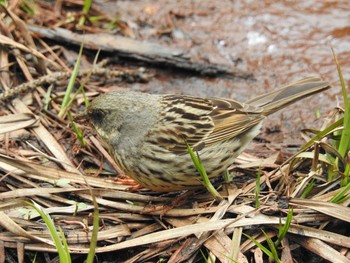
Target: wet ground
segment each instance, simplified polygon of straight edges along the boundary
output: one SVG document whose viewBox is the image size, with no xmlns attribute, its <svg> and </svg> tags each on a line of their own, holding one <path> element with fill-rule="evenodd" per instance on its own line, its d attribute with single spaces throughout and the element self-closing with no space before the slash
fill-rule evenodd
<svg viewBox="0 0 350 263">
<path fill-rule="evenodd" d="M 137 39 L 143 39 L 167 46 L 185 48 L 196 61 L 217 63 L 230 66 L 253 73 L 255 80 L 248 81 L 240 79 L 218 78 L 209 78 L 180 74 L 173 71 L 161 73 L 158 68 L 156 78 L 146 84 L 133 84 L 131 89 L 163 93 L 178 93 L 196 95 L 234 98 L 242 101 L 290 82 L 306 76 L 320 76 L 333 84 L 333 88 L 325 93 L 317 95 L 310 99 L 304 100 L 270 117 L 266 122 L 264 135 L 276 143 L 294 143 L 296 138 L 300 138 L 298 130 L 307 127 L 319 127 L 320 121 L 315 124 L 316 110 L 321 109 L 321 114 L 325 114 L 336 105 L 336 98 L 342 99 L 336 68 L 331 51 L 332 46 L 339 58 L 346 81 L 350 79 L 350 5 L 348 0 L 338 1 L 321 1 L 317 0 L 299 1 L 193 1 L 174 1 L 166 0 L 156 1 L 146 0 L 124 1 L 100 1 L 98 5 L 110 14 L 118 15 L 130 28 L 129 35 Z M 265 132 L 276 129 L 284 131 L 277 136 Z"/>
</svg>

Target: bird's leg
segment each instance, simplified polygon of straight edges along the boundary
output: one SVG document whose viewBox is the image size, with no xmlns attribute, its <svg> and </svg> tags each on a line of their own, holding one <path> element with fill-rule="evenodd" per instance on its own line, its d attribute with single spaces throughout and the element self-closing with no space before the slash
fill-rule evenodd
<svg viewBox="0 0 350 263">
<path fill-rule="evenodd" d="M 146 214 L 153 213 L 157 211 L 161 211 L 160 215 L 163 216 L 169 211 L 174 208 L 182 205 L 188 202 L 189 196 L 193 195 L 194 191 L 195 190 L 188 190 L 180 194 L 173 199 L 170 204 L 156 205 L 145 207 L 145 209 L 143 209 L 142 213 Z"/>
<path fill-rule="evenodd" d="M 118 178 L 114 180 L 116 184 L 123 185 L 130 185 L 130 187 L 125 190 L 130 191 L 138 190 L 143 188 L 143 186 L 138 183 L 133 179 L 127 176 L 123 176 L 123 178 Z"/>
</svg>

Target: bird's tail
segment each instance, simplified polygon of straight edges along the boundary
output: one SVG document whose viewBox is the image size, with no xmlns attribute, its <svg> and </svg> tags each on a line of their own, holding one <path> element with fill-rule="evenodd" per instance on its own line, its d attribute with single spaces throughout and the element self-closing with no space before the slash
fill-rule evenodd
<svg viewBox="0 0 350 263">
<path fill-rule="evenodd" d="M 329 88 L 330 86 L 329 82 L 323 81 L 319 78 L 313 77 L 308 77 L 292 83 L 279 89 L 263 95 L 254 98 L 246 102 L 247 104 L 263 108 L 262 114 L 266 116 L 273 113 L 294 102 L 301 99 L 316 93 L 320 92 Z"/>
</svg>

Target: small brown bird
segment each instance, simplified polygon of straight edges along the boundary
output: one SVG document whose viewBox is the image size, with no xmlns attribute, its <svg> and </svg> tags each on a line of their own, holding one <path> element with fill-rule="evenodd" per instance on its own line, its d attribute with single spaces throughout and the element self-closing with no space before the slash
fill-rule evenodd
<svg viewBox="0 0 350 263">
<path fill-rule="evenodd" d="M 160 192 L 197 188 L 201 186 L 200 176 L 197 171 L 186 148 L 186 142 L 198 153 L 210 179 L 219 176 L 232 164 L 234 159 L 240 154 L 251 140 L 259 133 L 263 120 L 270 114 L 300 99 L 329 88 L 329 83 L 316 78 L 306 78 L 243 103 L 229 99 L 215 98 L 202 98 L 180 95 L 155 95 L 126 91 L 113 91 L 97 97 L 91 104 L 87 111 L 88 116 L 100 136 L 108 146 L 111 154 L 126 174 L 130 176 L 144 187 Z"/>
</svg>

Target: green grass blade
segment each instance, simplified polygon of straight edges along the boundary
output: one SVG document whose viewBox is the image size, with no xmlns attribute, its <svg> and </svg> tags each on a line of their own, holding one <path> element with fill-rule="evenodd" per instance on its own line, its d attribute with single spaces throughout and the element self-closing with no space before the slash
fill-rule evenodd
<svg viewBox="0 0 350 263">
<path fill-rule="evenodd" d="M 344 123 L 338 150 L 341 155 L 343 158 L 347 155 L 350 148 L 350 104 L 345 82 L 343 76 L 340 66 L 339 62 L 333 49 L 332 47 L 332 51 L 334 59 L 336 63 L 337 69 L 342 90 L 344 105 Z M 349 175 L 350 169 L 349 164 L 347 164 L 344 175 L 343 185 L 348 183 L 349 181 Z"/>
<path fill-rule="evenodd" d="M 69 106 L 70 97 L 72 93 L 75 83 L 77 76 L 79 71 L 80 65 L 83 49 L 83 42 L 80 47 L 79 53 L 73 70 L 67 88 L 61 106 L 59 114 L 58 112 L 58 117 L 61 118 L 62 118 L 67 110 L 68 104 Z"/>
<path fill-rule="evenodd" d="M 307 186 L 304 191 L 301 195 L 300 198 L 306 198 L 308 196 L 310 192 L 313 188 L 316 183 L 316 181 L 317 180 L 313 179 L 312 180 Z"/>
<path fill-rule="evenodd" d="M 322 131 L 321 131 L 316 135 L 312 138 L 311 138 L 309 142 L 302 146 L 300 150 L 297 154 L 306 150 L 313 145 L 315 141 L 321 141 L 322 137 L 323 138 L 338 127 L 342 125 L 344 120 L 344 118 L 340 118 L 340 119 L 335 122 L 334 122 Z"/>
<path fill-rule="evenodd" d="M 274 244 L 275 247 L 278 247 L 280 244 L 282 240 L 286 235 L 291 224 L 293 215 L 293 209 L 289 209 L 286 220 L 285 225 L 284 223 L 283 227 L 279 227 L 279 229 L 278 238 Z"/>
<path fill-rule="evenodd" d="M 273 255 L 271 251 L 260 243 L 255 239 L 252 237 L 244 233 L 242 234 L 244 235 L 248 238 L 259 248 L 264 252 L 262 253 L 265 253 L 269 258 L 273 258 Z"/>
<path fill-rule="evenodd" d="M 93 224 L 92 234 L 91 237 L 89 251 L 86 263 L 93 263 L 94 261 L 95 253 L 97 245 L 98 238 L 99 224 L 99 211 L 98 204 L 96 200 L 95 196 L 91 190 L 91 193 L 94 207 Z"/>
<path fill-rule="evenodd" d="M 44 98 L 43 105 L 45 110 L 48 110 L 50 101 L 51 101 L 51 97 L 52 89 L 53 85 L 50 85 L 47 90 Z"/>
<path fill-rule="evenodd" d="M 78 23 L 78 27 L 83 26 L 85 24 L 86 18 L 91 8 L 92 0 L 84 0 L 84 4 L 82 12 L 83 14 L 80 18 Z"/>
<path fill-rule="evenodd" d="M 266 239 L 268 245 L 270 249 L 270 251 L 275 262 L 279 263 L 281 262 L 278 256 L 277 250 L 274 243 L 271 239 L 266 233 L 264 230 L 261 230 L 263 233 Z"/>
<path fill-rule="evenodd" d="M 70 263 L 71 259 L 70 254 L 68 250 L 68 246 L 64 237 L 64 235 L 59 235 L 54 223 L 52 219 L 49 214 L 47 214 L 41 206 L 33 201 L 31 202 L 24 202 L 27 204 L 32 207 L 38 212 L 48 228 L 50 234 L 55 244 L 59 257 L 61 263 Z M 64 234 L 63 233 L 62 230 L 60 233 Z"/>
<path fill-rule="evenodd" d="M 187 149 L 195 166 L 201 177 L 203 182 L 203 184 L 209 192 L 213 195 L 215 199 L 219 201 L 223 200 L 222 196 L 220 195 L 210 181 L 205 169 L 201 162 L 198 154 L 196 155 L 193 151 L 192 149 L 187 142 L 185 142 L 187 147 Z"/>
<path fill-rule="evenodd" d="M 339 78 L 342 89 L 342 91 L 344 102 L 345 109 L 349 109 L 350 104 L 349 101 L 347 92 L 345 83 L 342 72 L 340 66 L 339 62 L 335 53 L 332 47 L 332 51 L 333 55 L 337 68 Z"/>
<path fill-rule="evenodd" d="M 330 202 L 335 203 L 341 203 L 349 199 L 350 197 L 350 195 L 348 193 L 350 190 L 350 183 L 348 183 L 343 189 L 334 196 L 331 198 Z"/>
<path fill-rule="evenodd" d="M 86 143 L 84 139 L 84 130 L 79 129 L 75 122 L 74 122 L 72 114 L 69 111 L 68 113 L 68 118 L 69 116 L 71 126 L 73 130 L 76 135 L 79 142 L 82 147 L 85 147 L 86 145 Z"/>
<path fill-rule="evenodd" d="M 260 191 L 261 175 L 261 171 L 262 173 L 261 167 L 259 167 L 257 175 L 255 191 L 254 190 L 255 194 L 255 207 L 258 208 L 260 207 L 260 201 L 259 199 L 260 195 Z"/>
<path fill-rule="evenodd" d="M 215 261 L 209 256 L 211 255 L 208 255 L 208 259 L 202 250 L 201 248 L 200 251 L 200 252 L 203 258 L 205 263 L 215 263 Z"/>
<path fill-rule="evenodd" d="M 61 227 L 58 228 L 60 236 L 63 246 L 63 248 L 66 254 L 70 256 L 68 245 L 68 244 L 63 231 L 62 231 Z M 69 259 L 69 262 L 71 262 L 71 259 Z"/>
</svg>

